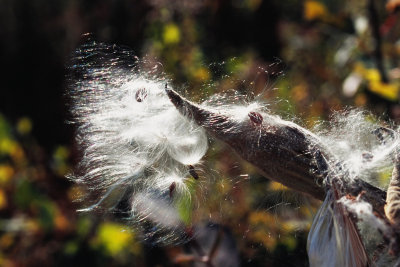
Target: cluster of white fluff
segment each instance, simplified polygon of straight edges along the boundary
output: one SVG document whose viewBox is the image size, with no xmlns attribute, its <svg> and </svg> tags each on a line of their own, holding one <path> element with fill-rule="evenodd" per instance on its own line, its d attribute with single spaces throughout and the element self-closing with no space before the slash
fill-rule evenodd
<svg viewBox="0 0 400 267">
<path fill-rule="evenodd" d="M 217 94 L 210 96 L 207 100 L 202 103 L 203 106 L 210 109 L 219 114 L 228 115 L 230 118 L 239 122 L 250 119 L 248 115 L 251 112 L 263 112 L 267 111 L 266 103 L 259 101 L 253 100 L 249 100 L 248 97 L 243 95 L 236 91 L 230 90 L 223 93 Z"/>
<path fill-rule="evenodd" d="M 324 123 L 317 126 L 315 130 L 323 145 L 335 156 L 334 160 L 341 162 L 340 169 L 331 166 L 335 171 L 335 176 L 344 176 L 350 181 L 356 178 L 362 179 L 378 186 L 382 186 L 379 182 L 379 174 L 393 170 L 393 158 L 400 145 L 400 139 L 396 131 L 382 126 L 381 122 L 366 111 L 358 110 L 349 110 L 342 112 L 338 112 L 334 114 L 328 124 Z"/>
<path fill-rule="evenodd" d="M 388 232 L 389 231 L 388 227 L 382 219 L 374 215 L 372 205 L 360 199 L 359 197 L 355 199 L 351 199 L 346 197 L 342 197 L 342 198 L 338 200 L 338 203 L 342 204 L 350 213 L 357 214 L 359 220 L 363 221 L 363 222 L 368 224 L 368 225 L 373 227 L 377 230 L 384 234 Z"/>
<path fill-rule="evenodd" d="M 71 110 L 73 117 L 72 121 L 77 127 L 77 142 L 82 154 L 82 158 L 77 167 L 75 172 L 70 178 L 86 186 L 97 197 L 91 205 L 82 209 L 84 211 L 106 208 L 111 210 L 122 209 L 127 212 L 131 221 L 141 227 L 145 235 L 150 241 L 169 241 L 167 235 L 158 240 L 154 235 L 167 229 L 171 238 L 180 237 L 174 231 L 184 230 L 184 215 L 179 214 L 179 206 L 183 203 L 190 205 L 191 192 L 190 187 L 198 176 L 196 169 L 208 147 L 208 140 L 203 129 L 181 115 L 171 102 L 165 92 L 166 81 L 155 77 L 153 73 L 146 72 L 137 67 L 138 62 L 129 67 L 123 61 L 134 58 L 129 51 L 120 48 L 92 42 L 76 50 L 71 68 L 72 82 L 69 94 L 72 101 Z"/>
</svg>

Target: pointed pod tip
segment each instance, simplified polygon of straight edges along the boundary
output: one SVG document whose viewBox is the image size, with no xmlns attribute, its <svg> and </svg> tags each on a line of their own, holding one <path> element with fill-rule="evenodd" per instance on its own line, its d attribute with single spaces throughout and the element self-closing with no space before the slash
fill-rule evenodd
<svg viewBox="0 0 400 267">
<path fill-rule="evenodd" d="M 166 83 L 165 87 L 165 91 L 167 95 L 171 101 L 175 106 L 179 110 L 181 111 L 183 109 L 184 103 L 188 102 L 182 98 L 177 92 L 172 89 L 168 88 Z"/>
</svg>

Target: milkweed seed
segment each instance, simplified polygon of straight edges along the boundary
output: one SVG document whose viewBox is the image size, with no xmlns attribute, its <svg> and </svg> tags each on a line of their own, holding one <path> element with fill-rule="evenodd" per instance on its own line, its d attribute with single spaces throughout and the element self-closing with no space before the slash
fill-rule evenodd
<svg viewBox="0 0 400 267">
<path fill-rule="evenodd" d="M 248 115 L 251 121 L 256 125 L 261 125 L 263 121 L 263 118 L 261 114 L 257 112 L 249 112 Z"/>
<path fill-rule="evenodd" d="M 197 180 L 198 178 L 199 180 L 199 176 L 195 170 L 194 167 L 195 166 L 189 165 L 189 172 L 192 177 Z"/>
<path fill-rule="evenodd" d="M 372 154 L 368 152 L 363 152 L 362 155 L 363 162 L 368 162 L 372 161 L 373 157 L 374 157 L 373 154 Z"/>
<path fill-rule="evenodd" d="M 147 96 L 147 92 L 145 88 L 141 88 L 139 89 L 138 89 L 135 95 L 135 98 L 137 102 L 142 102 Z"/>
<path fill-rule="evenodd" d="M 174 182 L 173 181 L 169 187 L 169 194 L 170 198 L 172 198 L 176 187 L 176 183 Z"/>
</svg>

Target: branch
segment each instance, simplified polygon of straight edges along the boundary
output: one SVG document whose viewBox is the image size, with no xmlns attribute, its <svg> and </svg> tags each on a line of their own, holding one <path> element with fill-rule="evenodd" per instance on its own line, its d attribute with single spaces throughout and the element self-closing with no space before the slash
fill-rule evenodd
<svg viewBox="0 0 400 267">
<path fill-rule="evenodd" d="M 390 247 L 390 251 L 395 255 L 400 254 L 400 156 L 398 153 L 395 158 L 395 165 L 389 185 L 387 193 L 387 197 L 386 201 L 385 210 L 386 217 L 387 217 L 393 231 L 389 237 Z"/>
<path fill-rule="evenodd" d="M 379 18 L 377 10 L 375 5 L 374 0 L 369 0 L 368 4 L 369 16 L 370 24 L 372 29 L 372 33 L 374 37 L 376 43 L 375 45 L 374 54 L 377 67 L 378 70 L 381 76 L 381 81 L 385 83 L 388 83 L 389 81 L 388 77 L 384 68 L 382 50 L 382 41 L 379 29 Z"/>
</svg>

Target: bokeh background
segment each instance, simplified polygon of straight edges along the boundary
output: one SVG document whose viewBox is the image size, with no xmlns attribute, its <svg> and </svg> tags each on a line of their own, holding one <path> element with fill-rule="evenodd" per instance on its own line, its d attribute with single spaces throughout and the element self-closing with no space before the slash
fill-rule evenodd
<svg viewBox="0 0 400 267">
<path fill-rule="evenodd" d="M 67 85 L 67 65 L 72 53 L 83 41 L 82 35 L 88 33 L 101 42 L 128 46 L 139 56 L 160 62 L 165 73 L 192 99 L 200 101 L 202 97 L 233 89 L 247 95 L 263 93 L 263 99 L 271 105 L 273 112 L 311 129 L 319 120 L 327 120 L 334 111 L 355 107 L 366 109 L 385 120 L 397 123 L 400 119 L 399 93 L 400 85 L 400 1 L 356 0 L 231 0 L 147 0 L 92 0 L 88 1 L 66 0 L 0 0 L 0 98 L 0 266 L 191 266 L 198 263 L 193 243 L 160 247 L 141 241 L 136 232 L 112 214 L 75 212 L 82 205 L 74 201 L 85 191 L 64 178 L 79 159 L 73 144 L 73 127 L 67 123 L 69 116 L 64 95 Z M 207 169 L 212 170 L 209 184 L 210 196 L 201 208 L 210 215 L 210 221 L 193 223 L 208 234 L 198 237 L 197 244 L 204 247 L 213 247 L 214 264 L 230 260 L 232 266 L 307 266 L 306 236 L 319 203 L 291 191 L 258 175 L 248 164 L 242 162 L 220 143 L 214 142 L 214 148 L 206 157 Z M 205 173 L 201 179 L 208 179 Z"/>
</svg>

